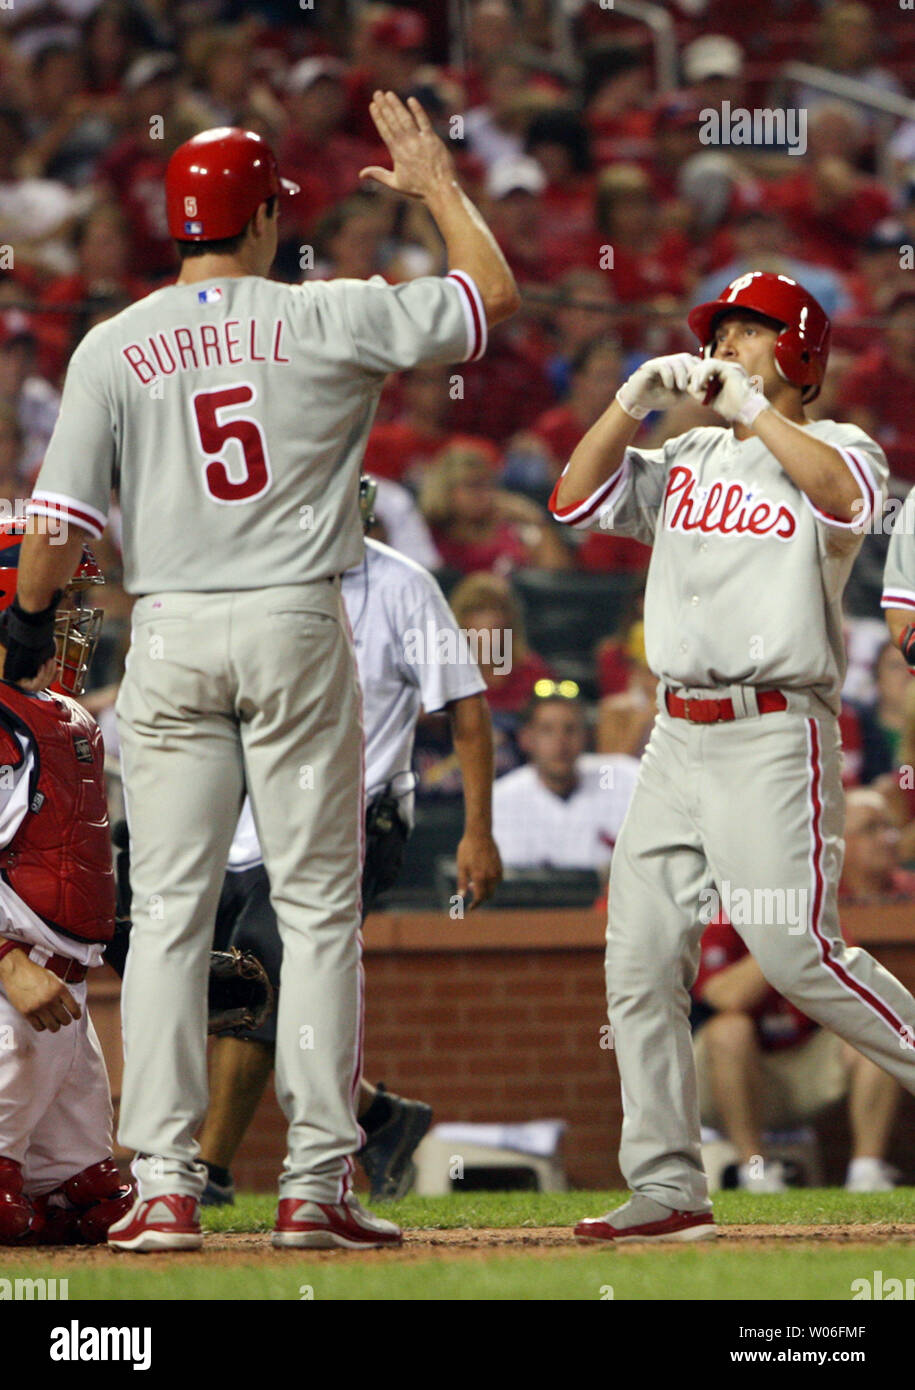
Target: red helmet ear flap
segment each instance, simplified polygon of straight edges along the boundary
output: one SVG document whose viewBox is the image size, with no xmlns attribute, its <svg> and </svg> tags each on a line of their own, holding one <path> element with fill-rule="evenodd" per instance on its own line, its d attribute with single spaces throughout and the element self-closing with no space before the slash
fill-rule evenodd
<svg viewBox="0 0 915 1390">
<path fill-rule="evenodd" d="M 708 356 L 715 323 L 725 311 L 741 308 L 755 312 L 784 325 L 775 345 L 775 362 L 780 375 L 791 384 L 802 389 L 804 401 L 813 400 L 819 392 L 826 370 L 830 346 L 830 321 L 818 301 L 790 277 L 766 272 L 754 271 L 738 277 L 724 290 L 718 299 L 695 307 L 688 316 L 689 325 Z"/>
</svg>

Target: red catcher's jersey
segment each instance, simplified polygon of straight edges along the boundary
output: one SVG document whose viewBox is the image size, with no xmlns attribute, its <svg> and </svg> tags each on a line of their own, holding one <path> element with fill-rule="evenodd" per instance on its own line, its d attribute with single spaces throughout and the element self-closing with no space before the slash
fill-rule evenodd
<svg viewBox="0 0 915 1390">
<path fill-rule="evenodd" d="M 65 935 L 89 942 L 107 942 L 114 932 L 115 885 L 103 771 L 103 742 L 97 723 L 76 701 L 57 693 L 49 700 L 38 699 L 5 682 L 0 682 L 0 761 L 15 769 L 25 759 L 17 733 L 25 736 L 36 757 L 29 789 L 29 808 L 10 844 L 0 852 L 0 874 L 24 903 L 50 927 Z"/>
</svg>

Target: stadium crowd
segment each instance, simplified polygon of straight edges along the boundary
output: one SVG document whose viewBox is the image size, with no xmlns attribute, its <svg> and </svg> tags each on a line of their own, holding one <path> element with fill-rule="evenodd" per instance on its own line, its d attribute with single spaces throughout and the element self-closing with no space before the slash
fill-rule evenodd
<svg viewBox="0 0 915 1390">
<path fill-rule="evenodd" d="M 629 372 L 649 355 L 693 348 L 686 312 L 751 266 L 797 276 L 833 317 L 833 350 L 826 385 L 812 412 L 857 421 L 886 448 L 899 497 L 915 479 L 915 429 L 909 404 L 915 381 L 915 122 L 828 91 L 828 76 L 854 78 L 878 99 L 913 91 L 915 21 L 900 10 L 844 0 L 771 0 L 763 33 L 751 9 L 716 0 L 670 0 L 679 63 L 674 84 L 664 81 L 648 28 L 594 2 L 571 7 L 563 26 L 549 0 L 471 0 L 456 36 L 442 0 L 406 5 L 165 4 L 160 0 L 23 0 L 0 17 L 0 504 L 21 510 L 54 425 L 68 356 L 91 325 L 174 278 L 178 267 L 165 222 L 163 174 L 172 150 L 195 132 L 217 124 L 242 124 L 265 135 L 301 191 L 285 221 L 274 274 L 286 280 L 379 274 L 393 282 L 443 270 L 443 249 L 426 212 L 357 177 L 362 166 L 386 162 L 367 109 L 374 87 L 417 94 L 456 153 L 461 179 L 492 225 L 525 295 L 522 312 L 493 332 L 483 361 L 454 370 L 425 367 L 389 380 L 369 443 L 365 468 L 381 480 L 378 534 L 437 570 L 462 622 L 513 631 L 513 667 L 485 672 L 499 739 L 499 774 L 527 761 L 523 733 L 537 681 L 573 678 L 584 698 L 590 751 L 639 757 L 650 723 L 653 692 L 639 630 L 639 586 L 649 553 L 633 540 L 559 531 L 544 504 L 568 456 Z M 915 755 L 915 698 L 899 654 L 886 645 L 877 599 L 886 536 L 868 536 L 848 594 L 849 673 L 843 719 L 848 785 L 880 783 L 903 830 L 903 849 L 915 854 L 915 801 L 895 772 Z M 518 578 L 535 570 L 557 575 L 553 606 L 569 605 L 597 573 L 622 596 L 573 661 L 542 620 L 552 591 L 541 585 L 533 602 Z M 105 722 L 126 644 L 129 602 L 119 588 L 117 519 L 100 545 L 109 620 L 88 700 Z M 805 138 L 708 143 L 702 112 L 787 107 L 803 112 Z M 421 798 L 460 790 L 440 726 L 425 720 L 416 746 Z M 646 420 L 639 441 L 649 446 L 713 416 L 692 405 Z M 827 74 L 826 86 L 784 80 L 786 61 L 803 60 Z"/>
</svg>

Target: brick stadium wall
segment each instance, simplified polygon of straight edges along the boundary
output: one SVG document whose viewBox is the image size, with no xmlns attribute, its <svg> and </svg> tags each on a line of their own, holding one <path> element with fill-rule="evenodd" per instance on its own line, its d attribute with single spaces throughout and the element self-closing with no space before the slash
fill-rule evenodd
<svg viewBox="0 0 915 1390">
<path fill-rule="evenodd" d="M 603 920 L 595 914 L 547 911 L 532 913 L 481 913 L 461 923 L 436 914 L 376 915 L 366 923 L 366 1076 L 433 1105 L 436 1121 L 513 1122 L 560 1117 L 568 1122 L 564 1154 L 570 1184 L 588 1189 L 623 1186 L 616 1157 L 622 1115 L 614 1053 L 600 1047 L 600 1027 L 606 1022 L 602 965 Z M 915 926 L 912 908 L 872 908 L 847 913 L 846 928 L 852 938 L 869 947 L 910 989 L 915 990 Z M 284 1121 L 272 1092 L 265 1097 L 233 1168 L 240 1188 L 273 1191 L 284 1150 Z M 121 1075 L 116 981 L 101 971 L 92 991 L 93 1013 L 108 1060 L 116 1097 Z M 827 1181 L 842 1182 L 849 1138 L 843 1105 L 819 1119 Z M 889 1158 L 915 1183 L 915 1100 L 904 1097 Z"/>
</svg>

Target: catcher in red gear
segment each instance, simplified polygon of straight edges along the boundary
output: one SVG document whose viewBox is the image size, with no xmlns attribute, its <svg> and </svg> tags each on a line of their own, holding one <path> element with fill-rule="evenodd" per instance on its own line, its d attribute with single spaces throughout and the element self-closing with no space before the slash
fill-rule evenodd
<svg viewBox="0 0 915 1390">
<path fill-rule="evenodd" d="M 112 1106 L 105 1064 L 86 1005 L 87 969 L 102 963 L 104 948 L 114 932 L 115 890 L 103 771 L 103 749 L 99 727 L 77 701 L 99 633 L 102 613 L 86 603 L 88 590 L 104 581 L 91 554 L 86 550 L 51 623 L 33 635 L 46 657 L 37 678 L 17 684 L 0 681 L 0 1054 L 0 1244 L 100 1243 L 131 1204 L 131 1189 L 122 1183 L 112 1157 Z M 18 559 L 24 523 L 0 526 L 0 642 L 29 644 L 33 634 L 17 630 L 14 607 Z"/>
</svg>

